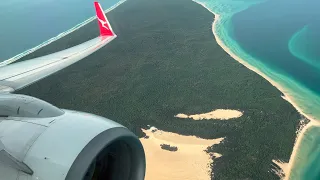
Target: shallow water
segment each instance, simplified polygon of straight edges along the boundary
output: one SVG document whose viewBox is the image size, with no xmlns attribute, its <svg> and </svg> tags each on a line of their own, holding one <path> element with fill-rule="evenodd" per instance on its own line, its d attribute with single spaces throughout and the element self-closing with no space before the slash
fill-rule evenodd
<svg viewBox="0 0 320 180">
<path fill-rule="evenodd" d="M 319 52 L 320 43 L 319 41 L 320 37 L 319 28 L 315 25 L 307 25 L 301 29 L 292 36 L 289 42 L 289 47 L 290 53 L 299 59 L 311 65 L 311 66 L 315 66 L 320 72 L 320 50 Z"/>
<path fill-rule="evenodd" d="M 215 33 L 228 48 L 248 65 L 264 75 L 278 87 L 285 95 L 291 99 L 294 103 L 302 112 L 318 121 L 320 120 L 320 80 L 319 59 L 320 55 L 318 38 L 320 35 L 319 27 L 320 14 L 315 7 L 319 7 L 320 2 L 314 0 L 302 1 L 295 0 L 293 1 L 286 0 L 280 1 L 270 0 L 264 1 L 212 0 L 200 0 L 207 8 L 214 12 L 219 14 L 220 18 L 216 24 L 215 29 Z M 316 169 L 310 170 L 311 164 L 320 158 L 313 153 L 318 151 L 313 147 L 317 146 L 319 140 L 317 127 L 313 127 L 313 130 L 308 130 L 306 136 L 302 139 L 315 138 L 307 144 L 302 143 L 299 148 L 297 157 L 305 161 L 295 161 L 290 179 L 317 179 Z M 307 156 L 311 154 L 315 155 Z"/>
<path fill-rule="evenodd" d="M 319 161 L 320 157 L 319 153 L 320 149 L 320 138 L 319 140 L 320 127 L 312 126 L 314 127 L 309 128 L 304 134 L 300 147 L 303 147 L 298 149 L 297 156 L 295 159 L 294 165 L 291 173 L 289 179 L 307 179 L 305 180 L 313 179 L 315 180 L 320 178 L 320 170 Z"/>
</svg>

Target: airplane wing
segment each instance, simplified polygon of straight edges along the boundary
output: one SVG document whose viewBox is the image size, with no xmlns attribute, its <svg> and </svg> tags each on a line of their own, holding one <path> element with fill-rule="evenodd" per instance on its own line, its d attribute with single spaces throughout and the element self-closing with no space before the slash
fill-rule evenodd
<svg viewBox="0 0 320 180">
<path fill-rule="evenodd" d="M 12 64 L 6 66 L 0 67 L 0 93 L 8 92 L 12 92 L 22 88 L 40 80 L 60 70 L 69 66 L 93 53 L 116 38 L 116 36 L 111 27 L 99 3 L 95 2 L 95 6 L 98 23 L 100 31 L 100 36 L 91 40 L 65 50 L 44 56 Z"/>
</svg>

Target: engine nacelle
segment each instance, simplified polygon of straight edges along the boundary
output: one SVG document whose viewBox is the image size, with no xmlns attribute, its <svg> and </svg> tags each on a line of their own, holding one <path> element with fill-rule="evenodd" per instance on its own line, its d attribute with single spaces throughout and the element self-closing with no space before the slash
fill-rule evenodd
<svg viewBox="0 0 320 180">
<path fill-rule="evenodd" d="M 40 118 L 28 117 L 0 116 L 0 180 L 87 180 L 143 180 L 145 173 L 145 156 L 143 148 L 138 138 L 126 128 L 119 124 L 105 118 L 86 113 L 67 110 L 63 110 L 62 116 Z"/>
</svg>

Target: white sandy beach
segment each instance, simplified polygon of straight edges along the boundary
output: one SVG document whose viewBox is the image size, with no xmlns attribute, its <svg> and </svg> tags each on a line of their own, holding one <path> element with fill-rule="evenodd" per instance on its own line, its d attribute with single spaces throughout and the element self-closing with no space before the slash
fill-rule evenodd
<svg viewBox="0 0 320 180">
<path fill-rule="evenodd" d="M 216 29 L 216 25 L 219 21 L 221 17 L 220 16 L 220 15 L 207 8 L 205 4 L 193 0 L 194 2 L 199 4 L 215 15 L 215 17 L 212 26 L 212 30 L 217 43 L 233 58 L 243 65 L 261 76 L 269 82 L 275 87 L 281 91 L 284 95 L 284 97 L 283 98 L 293 105 L 296 110 L 311 121 L 302 131 L 297 138 L 297 140 L 294 146 L 287 169 L 286 180 L 290 175 L 290 171 L 294 163 L 293 163 L 296 156 L 297 150 L 297 149 L 300 145 L 303 135 L 306 130 L 312 126 L 320 126 L 320 123 L 313 117 L 304 113 L 294 101 L 292 97 L 289 94 L 281 85 L 274 81 L 263 73 L 259 71 L 256 67 L 252 66 L 232 52 L 230 48 L 226 46 L 217 34 Z"/>
<path fill-rule="evenodd" d="M 147 166 L 145 179 L 148 180 L 210 180 L 211 169 L 210 165 L 212 161 L 211 155 L 218 159 L 222 154 L 214 153 L 209 154 L 204 151 L 211 146 L 222 142 L 224 138 L 212 139 L 208 140 L 199 138 L 194 136 L 185 136 L 174 133 L 162 131 L 153 127 L 148 130 L 142 129 L 145 134 L 149 137 L 140 139 L 145 149 Z M 165 144 L 179 148 L 177 151 L 169 151 L 161 148 L 160 144 Z"/>
</svg>

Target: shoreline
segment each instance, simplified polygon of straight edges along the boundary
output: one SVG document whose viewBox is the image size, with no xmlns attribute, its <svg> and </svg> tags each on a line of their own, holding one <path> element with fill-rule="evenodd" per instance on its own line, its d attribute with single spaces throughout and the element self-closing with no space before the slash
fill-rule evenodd
<svg viewBox="0 0 320 180">
<path fill-rule="evenodd" d="M 24 89 L 20 93 L 37 97 L 63 108 L 88 112 L 112 119 L 125 126 L 139 137 L 146 136 L 140 128 L 146 128 L 149 124 L 153 124 L 167 132 L 172 132 L 187 136 L 191 135 L 205 139 L 227 137 L 226 141 L 216 147 L 209 148 L 207 152 L 215 152 L 225 155 L 210 165 L 208 172 L 211 177 L 233 179 L 241 178 L 258 179 L 278 179 L 277 175 L 270 172 L 270 166 L 273 159 L 285 159 L 288 163 L 296 137 L 296 127 L 301 116 L 292 106 L 281 98 L 283 94 L 263 79 L 234 60 L 214 39 L 211 28 L 213 21 L 213 15 L 194 2 L 181 0 L 177 1 L 135 0 L 127 2 L 108 14 L 117 24 L 114 29 L 122 35 L 109 46 L 67 69 Z M 28 59 L 73 46 L 82 41 L 96 37 L 96 24 L 92 22 L 77 31 L 19 60 Z M 190 119 L 186 120 L 174 118 L 175 114 L 181 112 L 192 114 L 209 111 L 220 108 L 227 109 L 237 109 L 245 112 L 244 116 L 237 120 L 225 121 L 194 121 Z M 230 17 L 222 15 L 216 26 L 216 31 L 222 40 L 228 40 L 220 26 Z M 169 149 L 173 146 L 183 150 L 173 143 L 163 143 L 171 146 L 164 147 Z M 267 146 L 261 147 L 257 141 L 265 141 Z M 234 156 L 238 152 L 244 152 L 243 156 Z M 194 22 L 192 28 L 186 21 Z M 227 45 L 233 50 L 233 46 L 226 41 Z M 160 143 L 156 148 L 163 151 Z M 240 54 L 243 59 L 247 59 L 245 54 Z M 244 85 L 249 85 L 249 89 L 243 89 Z M 182 46 L 187 42 L 192 42 L 187 46 Z M 259 134 L 252 133 L 252 128 Z M 257 167 L 250 170 L 246 167 Z M 281 136 L 277 136 L 277 132 L 281 132 Z M 265 158 L 265 153 L 271 154 Z M 178 171 L 183 174 L 188 171 Z M 91 84 L 83 87 L 82 84 Z M 102 95 L 97 97 L 96 92 Z M 253 157 L 256 161 L 250 161 Z"/>
<path fill-rule="evenodd" d="M 214 20 L 212 26 L 212 31 L 216 41 L 221 48 L 226 52 L 234 59 L 246 67 L 250 70 L 256 73 L 265 79 L 284 94 L 285 95 L 281 97 L 288 102 L 302 115 L 307 118 L 310 122 L 304 126 L 300 133 L 297 134 L 293 150 L 292 151 L 288 164 L 288 171 L 289 171 L 286 177 L 284 178 L 287 180 L 291 173 L 291 170 L 295 160 L 296 154 L 297 156 L 297 150 L 301 143 L 304 133 L 311 127 L 316 126 L 320 126 L 320 124 L 315 117 L 313 117 L 304 113 L 300 107 L 295 103 L 293 99 L 282 86 L 278 83 L 274 81 L 266 75 L 258 70 L 257 68 L 251 65 L 231 51 L 229 47 L 226 46 L 217 34 L 216 30 L 215 28 L 221 17 L 220 14 L 214 12 L 208 8 L 206 7 L 205 3 L 199 2 L 195 1 L 197 0 L 191 0 L 194 2 L 202 6 L 214 15 Z"/>
<path fill-rule="evenodd" d="M 319 123 L 315 123 L 312 121 L 310 122 L 304 126 L 300 133 L 297 136 L 294 148 L 290 157 L 290 161 L 288 163 L 288 175 L 287 173 L 284 179 L 285 180 L 289 180 L 290 174 L 291 174 L 291 170 L 296 158 L 295 158 L 297 154 L 298 148 L 301 143 L 303 138 L 306 131 L 310 129 L 308 128 L 315 127 L 320 127 Z"/>
<path fill-rule="evenodd" d="M 96 19 L 96 16 L 92 16 L 84 21 L 61 33 L 60 33 L 56 36 L 49 39 L 43 42 L 36 46 L 26 50 L 21 53 L 14 56 L 6 60 L 4 60 L 1 62 L 0 63 L 0 67 L 5 66 L 18 60 L 44 47 L 64 37 L 86 25 Z M 104 9 L 104 13 L 107 13 L 111 11 L 123 3 L 127 1 L 125 0 L 120 0 L 120 1 L 112 6 L 105 10 Z"/>
</svg>

